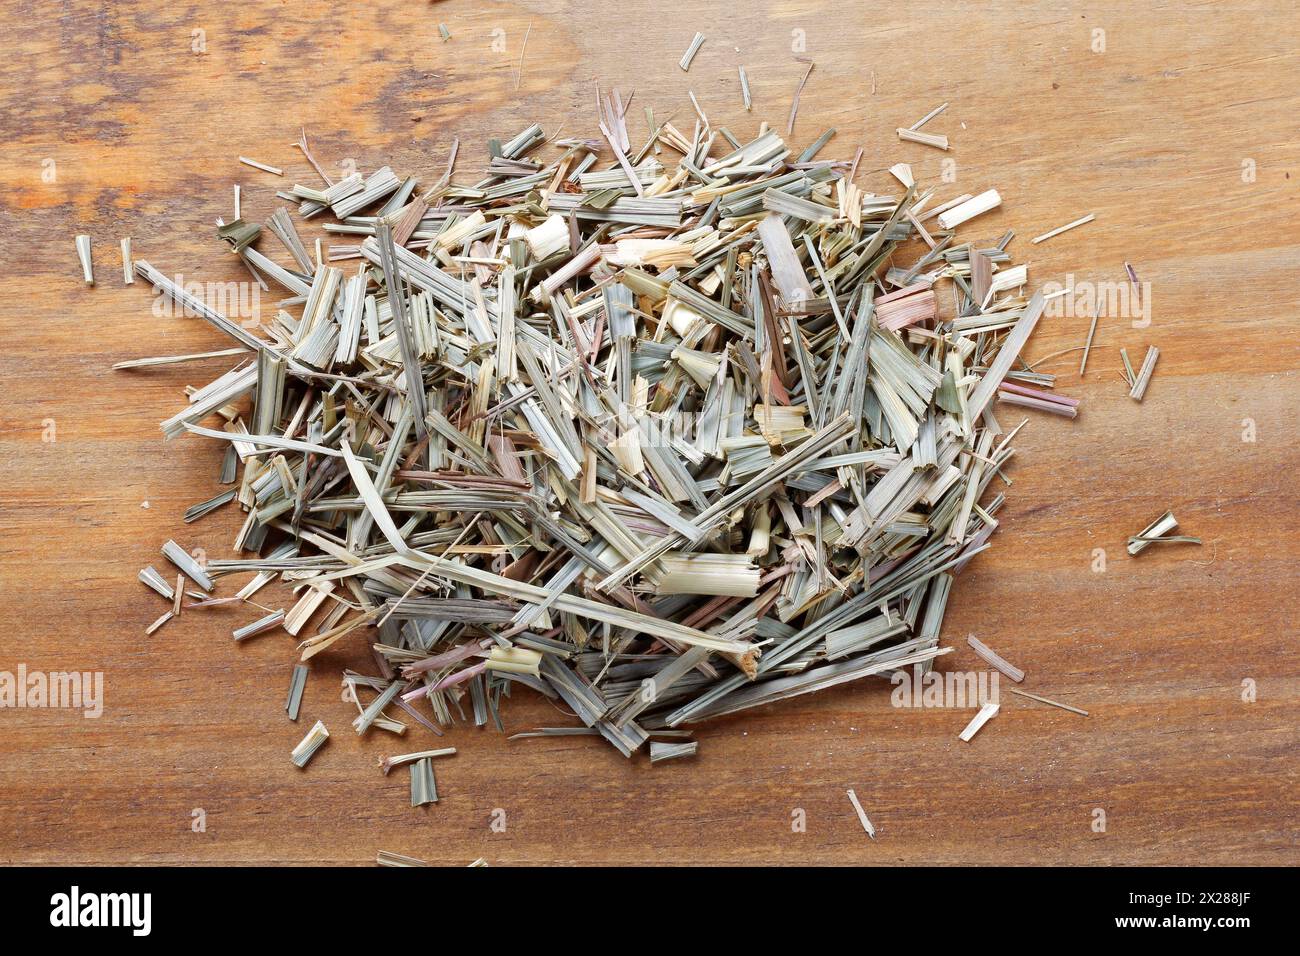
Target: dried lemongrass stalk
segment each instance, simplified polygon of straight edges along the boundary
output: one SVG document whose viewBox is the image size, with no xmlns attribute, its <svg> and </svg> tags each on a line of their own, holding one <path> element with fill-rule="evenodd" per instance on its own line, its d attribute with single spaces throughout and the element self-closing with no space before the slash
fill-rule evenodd
<svg viewBox="0 0 1300 956">
<path fill-rule="evenodd" d="M 442 748 L 433 750 L 423 751 L 384 758 L 381 762 L 381 768 L 386 776 L 394 767 L 419 761 L 446 756 L 456 755 L 456 748 Z"/>
<path fill-rule="evenodd" d="M 1200 545 L 1202 540 L 1196 537 L 1181 535 L 1171 535 L 1167 533 L 1177 528 L 1177 522 L 1172 513 L 1167 511 L 1144 529 L 1137 535 L 1130 537 L 1127 544 L 1127 550 L 1130 555 L 1135 555 L 1139 553 L 1151 544 L 1168 543 L 1187 543 Z"/>
<path fill-rule="evenodd" d="M 93 286 L 95 283 L 93 271 L 93 263 L 91 255 L 91 236 L 83 234 L 75 236 L 75 243 L 76 249 L 82 269 L 84 281 L 87 286 Z"/>
<path fill-rule="evenodd" d="M 1150 545 L 1153 541 L 1162 537 L 1178 527 L 1178 522 L 1171 511 L 1166 511 L 1136 535 L 1130 537 L 1127 546 L 1127 550 L 1130 555 L 1136 555 Z"/>
<path fill-rule="evenodd" d="M 280 609 L 231 632 L 235 641 L 242 641 L 250 637 L 265 633 L 284 624 L 286 616 L 284 609 Z"/>
<path fill-rule="evenodd" d="M 1051 706 L 1087 717 L 1090 714 L 1084 710 L 1024 691 L 1015 688 L 1011 688 L 1011 693 Z"/>
<path fill-rule="evenodd" d="M 243 164 L 269 173 L 276 176 L 283 176 L 283 170 L 277 167 L 272 166 L 244 156 L 239 156 L 238 161 Z"/>
<path fill-rule="evenodd" d="M 705 40 L 704 34 L 697 32 L 694 36 L 690 45 L 684 54 L 679 64 L 680 68 L 684 71 L 689 71 L 690 64 Z"/>
<path fill-rule="evenodd" d="M 672 759 L 696 755 L 698 748 L 698 742 L 692 741 L 681 743 L 666 743 L 653 740 L 650 744 L 650 760 L 652 764 Z"/>
<path fill-rule="evenodd" d="M 846 793 L 864 830 L 871 839 L 875 840 L 875 829 L 870 821 L 853 789 L 848 789 Z"/>
<path fill-rule="evenodd" d="M 285 709 L 290 721 L 297 721 L 299 714 L 303 694 L 309 672 L 309 666 L 300 663 L 294 665 Z"/>
<path fill-rule="evenodd" d="M 1004 381 L 998 388 L 998 400 L 1003 403 L 1038 409 L 1069 418 L 1076 418 L 1079 400 L 1059 395 L 1047 390 L 1018 385 Z"/>
<path fill-rule="evenodd" d="M 1094 311 L 1083 350 L 1079 371 L 1080 378 L 1082 379 L 1086 368 L 1087 362 L 1098 323 L 1099 313 Z"/>
<path fill-rule="evenodd" d="M 944 229 L 951 229 L 1000 205 L 1001 201 L 1000 195 L 996 189 L 990 189 L 971 198 L 939 214 L 938 219 L 939 226 Z"/>
<path fill-rule="evenodd" d="M 1090 214 L 1063 225 L 1031 239 L 1031 243 L 1036 244 L 1047 240 L 1079 226 L 1091 222 L 1095 220 L 1095 214 Z"/>
<path fill-rule="evenodd" d="M 162 552 L 184 575 L 197 584 L 205 591 L 210 592 L 215 588 L 213 582 L 198 561 L 172 540 L 168 540 L 163 546 Z"/>
<path fill-rule="evenodd" d="M 752 598 L 756 597 L 762 572 L 753 565 L 749 555 L 698 554 L 693 555 L 665 555 L 660 561 L 663 572 L 656 589 L 658 594 L 690 594 L 723 595 Z"/>
<path fill-rule="evenodd" d="M 945 111 L 950 103 L 944 102 L 939 106 L 932 110 L 911 126 L 910 131 L 917 131 L 931 120 Z"/>
<path fill-rule="evenodd" d="M 897 134 L 900 140 L 913 142 L 934 147 L 945 151 L 949 149 L 949 142 L 946 136 L 918 132 L 914 129 L 897 128 Z"/>
<path fill-rule="evenodd" d="M 1144 358 L 1141 369 L 1133 379 L 1133 384 L 1129 396 L 1140 403 L 1143 399 L 1159 356 L 1159 351 L 1155 346 L 1150 346 Z"/>
<path fill-rule="evenodd" d="M 323 722 L 318 720 L 291 753 L 292 762 L 300 768 L 305 768 L 319 748 L 329 739 L 329 733 Z"/>
<path fill-rule="evenodd" d="M 964 742 L 969 742 L 988 720 L 995 716 L 1000 709 L 998 704 L 990 702 L 983 705 L 980 710 L 961 733 L 958 738 Z"/>
<path fill-rule="evenodd" d="M 171 583 L 164 578 L 153 566 L 148 566 L 139 572 L 138 579 L 146 585 L 169 601 L 174 599 L 174 589 Z"/>
<path fill-rule="evenodd" d="M 980 658 L 1017 683 L 1024 681 L 1025 673 L 1012 665 L 973 635 L 969 635 L 967 639 L 968 644 Z"/>
<path fill-rule="evenodd" d="M 438 802 L 438 797 L 432 761 L 426 756 L 410 764 L 410 772 L 411 806 L 415 807 Z"/>
</svg>

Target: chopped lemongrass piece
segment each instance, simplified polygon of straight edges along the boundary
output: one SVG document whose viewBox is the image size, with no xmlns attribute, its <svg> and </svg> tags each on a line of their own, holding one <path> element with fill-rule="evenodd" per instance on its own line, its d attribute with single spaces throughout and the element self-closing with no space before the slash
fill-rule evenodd
<svg viewBox="0 0 1300 956">
<path fill-rule="evenodd" d="M 174 589 L 171 583 L 164 578 L 153 566 L 148 566 L 139 572 L 138 579 L 147 586 L 168 600 L 173 600 L 174 594 Z"/>
<path fill-rule="evenodd" d="M 1130 392 L 1130 397 L 1137 401 L 1141 402 L 1149 385 L 1160 352 L 1155 346 L 1150 346 L 1146 354 L 1140 370 L 1133 380 L 1133 385 Z"/>
<path fill-rule="evenodd" d="M 290 720 L 294 721 L 298 719 L 302 698 L 310 668 L 306 664 L 297 663 L 294 667 L 291 677 L 291 681 L 285 708 Z"/>
<path fill-rule="evenodd" d="M 528 674 L 534 677 L 540 677 L 538 667 L 543 656 L 541 652 L 521 647 L 494 647 L 490 652 L 486 665 L 487 670 L 511 673 Z"/>
<path fill-rule="evenodd" d="M 438 749 L 417 752 L 383 758 L 381 762 L 381 768 L 386 776 L 394 767 L 426 759 L 454 755 L 457 748 L 442 748 Z"/>
<path fill-rule="evenodd" d="M 184 514 L 182 519 L 186 524 L 197 520 L 212 511 L 233 500 L 238 492 L 232 489 L 217 495 L 210 499 L 190 507 Z"/>
<path fill-rule="evenodd" d="M 931 120 L 946 110 L 949 104 L 946 101 L 939 106 L 932 110 L 910 127 L 911 132 L 918 130 Z"/>
<path fill-rule="evenodd" d="M 120 245 L 123 270 L 123 278 L 124 284 L 129 285 L 134 283 L 134 272 L 131 254 L 131 237 L 126 237 L 120 240 Z"/>
<path fill-rule="evenodd" d="M 1123 367 L 1123 374 L 1131 389 L 1136 385 L 1136 376 L 1133 370 L 1126 348 L 1121 348 L 1120 351 Z"/>
<path fill-rule="evenodd" d="M 1149 538 L 1143 538 L 1137 537 L 1129 538 L 1130 542 L 1140 542 L 1146 545 L 1152 544 L 1173 543 L 1184 543 L 1200 545 L 1202 541 L 1199 537 L 1183 535 L 1167 535 Z"/>
<path fill-rule="evenodd" d="M 688 71 L 694 57 L 704 42 L 705 38 L 704 34 L 697 32 L 694 36 L 690 45 L 681 59 L 679 66 L 684 71 Z"/>
<path fill-rule="evenodd" d="M 657 588 L 658 594 L 687 594 L 728 595 L 740 597 L 756 597 L 762 571 L 752 565 L 752 558 L 746 554 L 729 555 L 713 554 L 684 554 L 675 556 L 666 555 L 660 559 L 662 575 Z"/>
<path fill-rule="evenodd" d="M 266 172 L 276 176 L 283 176 L 283 170 L 274 166 L 268 165 L 247 157 L 241 156 L 237 160 L 243 164 Z"/>
<path fill-rule="evenodd" d="M 961 733 L 958 738 L 965 742 L 969 742 L 973 737 L 984 725 L 990 719 L 999 712 L 999 704 L 990 702 L 983 705 L 980 710 Z"/>
<path fill-rule="evenodd" d="M 807 69 L 803 74 L 797 87 L 793 97 L 787 125 L 787 135 L 793 135 L 800 100 L 802 92 L 813 70 L 815 65 L 813 61 L 807 60 L 808 65 Z"/>
<path fill-rule="evenodd" d="M 432 761 L 426 757 L 418 760 L 410 764 L 410 774 L 411 806 L 415 807 L 438 802 L 438 797 Z"/>
<path fill-rule="evenodd" d="M 322 721 L 318 720 L 301 741 L 291 752 L 291 761 L 300 768 L 305 768 L 316 752 L 326 741 L 329 737 L 329 733 Z"/>
<path fill-rule="evenodd" d="M 943 150 L 949 150 L 949 144 L 947 136 L 923 133 L 910 129 L 901 127 L 896 130 L 899 139 L 929 146 Z"/>
<path fill-rule="evenodd" d="M 198 561 L 172 540 L 168 540 L 163 546 L 162 553 L 187 577 L 201 587 L 204 591 L 211 592 L 214 586 L 212 581 Z"/>
<path fill-rule="evenodd" d="M 283 624 L 285 620 L 285 611 L 280 609 L 232 631 L 232 635 L 236 642 L 242 641 L 250 637 L 265 633 Z"/>
<path fill-rule="evenodd" d="M 1137 534 L 1129 539 L 1127 550 L 1130 555 L 1136 555 L 1148 546 L 1152 539 L 1161 537 L 1178 527 L 1177 521 L 1171 511 L 1166 511 Z"/>
<path fill-rule="evenodd" d="M 1084 710 L 1021 690 L 1015 688 L 1011 688 L 1011 693 L 1048 705 L 1072 712 L 1086 717 L 1090 714 Z"/>
<path fill-rule="evenodd" d="M 650 760 L 652 764 L 667 760 L 696 755 L 698 748 L 698 742 L 694 741 L 679 743 L 666 743 L 653 740 L 650 744 Z"/>
<path fill-rule="evenodd" d="M 428 867 L 428 863 L 420 859 L 380 850 L 377 855 L 376 860 L 377 865 L 388 867 Z"/>
<path fill-rule="evenodd" d="M 846 793 L 853 807 L 864 830 L 871 839 L 875 840 L 875 829 L 870 821 L 853 789 L 848 789 Z"/>
<path fill-rule="evenodd" d="M 75 245 L 82 269 L 84 282 L 88 286 L 93 286 L 95 283 L 93 271 L 93 264 L 91 254 L 91 239 L 89 235 L 82 234 L 75 237 Z"/>
<path fill-rule="evenodd" d="M 1136 555 L 1150 545 L 1160 543 L 1188 543 L 1200 545 L 1202 540 L 1196 537 L 1182 535 L 1176 536 L 1167 533 L 1177 528 L 1177 522 L 1172 513 L 1167 511 L 1144 529 L 1138 535 L 1132 536 L 1128 539 L 1127 550 L 1130 555 Z"/>
<path fill-rule="evenodd" d="M 1024 681 L 1025 672 L 1012 665 L 973 635 L 968 635 L 967 643 L 981 659 L 1017 683 Z"/>
<path fill-rule="evenodd" d="M 1083 350 L 1079 372 L 1080 378 L 1083 377 L 1099 318 L 1099 313 L 1094 310 L 1087 337 Z"/>
<path fill-rule="evenodd" d="M 1036 244 L 1061 234 L 1078 226 L 1094 221 L 1095 214 L 1089 214 L 1085 216 L 1031 239 L 1031 244 Z"/>
<path fill-rule="evenodd" d="M 951 229 L 973 218 L 998 207 L 1001 203 L 1001 197 L 996 189 L 990 189 L 938 215 L 938 223 L 941 229 Z"/>
</svg>

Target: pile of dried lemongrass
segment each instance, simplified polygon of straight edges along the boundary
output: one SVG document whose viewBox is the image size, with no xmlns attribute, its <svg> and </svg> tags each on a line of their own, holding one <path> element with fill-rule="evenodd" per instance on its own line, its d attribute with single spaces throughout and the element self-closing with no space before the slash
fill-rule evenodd
<svg viewBox="0 0 1300 956">
<path fill-rule="evenodd" d="M 873 195 L 854 185 L 857 164 L 817 159 L 833 131 L 798 153 L 766 125 L 748 143 L 699 116 L 692 134 L 654 122 L 645 143 L 633 144 L 618 94 L 600 98 L 600 139 L 548 141 L 536 124 L 506 142 L 491 141 L 487 169 L 473 186 L 452 183 L 452 164 L 431 188 L 384 169 L 278 193 L 305 220 L 336 218 L 315 242 L 314 256 L 283 207 L 261 225 L 238 218 L 218 230 L 256 280 L 286 291 L 275 315 L 238 324 L 143 260 L 133 270 L 234 340 L 235 363 L 161 426 L 169 440 L 187 432 L 229 442 L 220 481 L 235 486 L 186 515 L 188 521 L 232 499 L 248 513 L 234 545 L 239 557 L 196 561 L 173 541 L 164 551 L 184 578 L 175 587 L 152 567 L 141 573 L 180 612 L 187 580 L 203 592 L 200 603 L 248 602 L 236 639 L 283 630 L 299 639 L 303 662 L 344 640 L 372 644 L 377 673 L 343 673 L 359 714 L 353 727 L 402 733 L 412 721 L 437 733 L 460 717 L 500 728 L 499 705 L 516 684 L 573 710 L 573 726 L 535 734 L 598 733 L 627 756 L 647 744 L 652 761 L 694 753 L 685 727 L 709 718 L 917 665 L 926 670 L 947 649 L 938 645 L 953 576 L 988 545 L 1003 494 L 988 492 L 1013 452 L 992 400 L 1041 408 L 1052 377 L 1016 365 L 1044 307 L 1042 296 L 1025 299 L 1026 269 L 1009 265 L 1009 232 L 997 240 L 957 241 L 953 229 L 1001 201 L 995 190 L 941 201 L 902 164 L 892 167 L 902 195 Z M 296 588 L 296 604 L 272 611 L 252 596 L 279 576 Z M 432 750 L 392 759 L 411 764 L 421 803 L 432 786 Z M 214 579 L 251 574 L 234 597 L 213 600 Z M 293 756 L 301 766 L 329 735 L 316 725 Z M 287 708 L 297 718 L 305 666 L 297 665 Z M 121 363 L 126 368 L 196 358 L 196 355 Z M 939 315 L 939 295 L 952 295 L 951 317 Z"/>
</svg>

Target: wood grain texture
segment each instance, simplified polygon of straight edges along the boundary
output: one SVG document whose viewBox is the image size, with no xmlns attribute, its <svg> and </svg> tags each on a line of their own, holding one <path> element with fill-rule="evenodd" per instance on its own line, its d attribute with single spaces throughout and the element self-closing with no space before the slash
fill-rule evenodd
<svg viewBox="0 0 1300 956">
<path fill-rule="evenodd" d="M 3 343 L 0 418 L 4 534 L 0 538 L 0 670 L 103 670 L 107 702 L 99 720 L 60 710 L 0 710 L 0 862 L 368 863 L 380 848 L 450 864 L 637 863 L 1293 863 L 1297 855 L 1297 618 L 1300 256 L 1297 21 L 1288 3 L 881 4 L 640 2 L 408 3 L 23 2 L 2 0 L 0 130 Z M 634 91 L 633 137 L 643 135 L 642 106 L 689 121 L 691 88 L 714 122 L 749 137 L 762 117 L 782 128 L 803 66 L 790 50 L 797 29 L 817 65 L 803 93 L 795 141 L 839 129 L 827 153 L 849 158 L 865 145 L 860 184 L 890 192 L 889 165 L 908 160 L 922 182 L 938 182 L 944 157 L 957 161 L 956 192 L 999 188 L 1005 204 L 977 224 L 990 237 L 1009 227 L 1033 281 L 1122 282 L 1124 260 L 1151 286 L 1152 325 L 1103 316 L 1084 382 L 1075 351 L 1045 364 L 1083 405 L 1074 423 L 1029 412 L 995 544 L 957 580 L 944 633 L 950 669 L 979 667 L 963 638 L 973 632 L 1029 674 L 1024 688 L 1089 709 L 1087 719 L 1013 697 L 969 745 L 956 740 L 972 711 L 892 709 L 886 683 L 864 682 L 705 725 L 698 758 L 652 767 L 588 738 L 523 741 L 460 727 L 442 739 L 461 753 L 438 765 L 439 805 L 409 809 L 406 774 L 380 775 L 378 757 L 423 746 L 428 733 L 352 735 L 336 677 L 341 666 L 369 667 L 361 641 L 316 659 L 297 725 L 283 715 L 294 642 L 281 634 L 234 646 L 229 632 L 247 613 L 190 611 L 148 639 L 142 631 L 165 608 L 134 580 L 168 537 L 226 555 L 239 517 L 229 509 L 184 527 L 181 512 L 215 492 L 220 449 L 198 438 L 163 441 L 156 425 L 223 364 L 114 374 L 113 361 L 226 347 L 205 322 L 153 316 L 146 286 L 122 287 L 116 243 L 125 234 L 162 271 L 208 282 L 244 278 L 212 230 L 239 181 L 250 218 L 271 213 L 276 185 L 315 180 L 290 143 L 304 125 L 321 161 L 439 176 L 452 136 L 461 137 L 461 180 L 485 159 L 484 141 L 537 122 L 581 136 L 593 129 L 594 83 Z M 1168 507 L 1204 548 L 1156 547 L 1131 560 L 1123 542 Z M 1139 361 L 1149 343 L 1162 354 L 1144 404 L 1132 403 L 1118 372 L 1121 345 Z M 1030 346 L 1031 358 L 1082 344 L 1088 317 L 1045 318 Z M 566 722 L 547 702 L 520 692 L 505 711 L 508 732 Z M 945 100 L 953 105 L 926 130 L 948 134 L 951 154 L 897 141 L 895 133 Z M 288 752 L 317 717 L 335 734 L 304 773 L 290 765 Z M 72 241 L 79 231 L 93 235 L 98 287 L 83 287 Z M 1027 239 L 1090 212 L 1097 221 L 1034 247 Z M 879 833 L 868 841 L 844 793 L 854 787 Z M 697 28 L 709 36 L 688 74 L 676 65 Z M 284 181 L 236 164 L 240 153 L 286 168 Z M 756 112 L 742 111 L 736 65 L 749 72 Z M 506 810 L 506 832 L 488 829 L 493 808 Z M 191 832 L 192 809 L 206 811 L 207 832 Z M 1257 682 L 1258 701 L 1242 702 L 1244 678 Z M 791 832 L 795 808 L 806 811 L 807 832 Z M 1094 548 L 1106 549 L 1106 572 L 1093 573 Z M 1106 810 L 1106 832 L 1093 832 L 1094 807 Z"/>
</svg>

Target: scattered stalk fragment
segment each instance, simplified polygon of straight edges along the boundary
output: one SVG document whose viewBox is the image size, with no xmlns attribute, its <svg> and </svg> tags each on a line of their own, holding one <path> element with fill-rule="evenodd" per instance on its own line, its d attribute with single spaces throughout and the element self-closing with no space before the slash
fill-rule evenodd
<svg viewBox="0 0 1300 956">
<path fill-rule="evenodd" d="M 91 253 L 91 236 L 84 234 L 80 234 L 75 237 L 75 245 L 82 269 L 84 282 L 88 286 L 93 286 L 95 283 L 93 271 L 93 263 Z"/>
<path fill-rule="evenodd" d="M 650 760 L 652 764 L 672 759 L 696 755 L 698 748 L 698 742 L 694 741 L 679 743 L 671 743 L 656 741 L 652 741 L 650 745 Z"/>
<path fill-rule="evenodd" d="M 899 139 L 933 147 L 945 151 L 949 149 L 949 141 L 945 135 L 923 133 L 913 129 L 900 127 L 896 131 Z"/>
<path fill-rule="evenodd" d="M 301 769 L 305 768 L 319 748 L 329 739 L 329 733 L 323 722 L 318 720 L 291 753 L 291 761 Z"/>
<path fill-rule="evenodd" d="M 846 793 L 853 807 L 864 830 L 871 839 L 875 840 L 875 829 L 868 817 L 853 789 L 848 789 Z"/>
<path fill-rule="evenodd" d="M 1031 244 L 1037 244 L 1047 240 L 1079 226 L 1091 222 L 1095 220 L 1095 214 L 1090 214 L 1063 225 L 1031 239 Z"/>
<path fill-rule="evenodd" d="M 964 742 L 969 742 L 987 722 L 999 712 L 1000 706 L 996 703 L 990 702 L 983 705 L 958 737 Z"/>
<path fill-rule="evenodd" d="M 243 164 L 266 172 L 276 176 L 283 176 L 283 170 L 277 167 L 262 163 L 249 157 L 239 156 L 238 161 Z"/>
<path fill-rule="evenodd" d="M 377 865 L 387 867 L 426 867 L 430 865 L 425 861 L 412 857 L 381 850 L 377 853 L 376 861 Z"/>
<path fill-rule="evenodd" d="M 1083 377 L 1098 323 L 1099 315 L 1099 311 L 1094 310 L 1085 344 L 1083 350 L 1079 371 L 1080 378 Z"/>
<path fill-rule="evenodd" d="M 967 643 L 981 659 L 1017 683 L 1024 682 L 1025 672 L 1011 664 L 972 634 L 967 637 Z"/>
<path fill-rule="evenodd" d="M 410 802 L 412 807 L 420 806 L 438 801 L 436 782 L 431 758 L 425 757 L 410 764 L 410 785 L 411 797 Z"/>
<path fill-rule="evenodd" d="M 1153 346 L 1149 346 L 1140 370 L 1134 378 L 1132 388 L 1129 396 L 1140 403 L 1143 399 L 1159 356 L 1159 350 Z"/>
<path fill-rule="evenodd" d="M 1187 543 L 1201 545 L 1201 539 L 1192 536 L 1170 535 L 1169 532 L 1177 528 L 1178 523 L 1171 511 L 1166 511 L 1140 532 L 1128 539 L 1127 548 L 1128 553 L 1135 556 L 1151 544 L 1166 543 Z"/>
<path fill-rule="evenodd" d="M 1084 710 L 1024 691 L 1014 688 L 1010 688 L 1011 693 L 1051 706 L 1087 717 L 1090 714 Z"/>
<path fill-rule="evenodd" d="M 679 64 L 680 68 L 684 71 L 689 71 L 690 66 L 693 59 L 705 41 L 705 35 L 699 32 L 696 32 L 688 48 L 684 54 Z"/>
<path fill-rule="evenodd" d="M 301 702 L 309 672 L 309 666 L 299 663 L 294 665 L 291 677 L 290 687 L 285 707 L 286 712 L 291 721 L 297 721 L 300 712 Z"/>
</svg>

